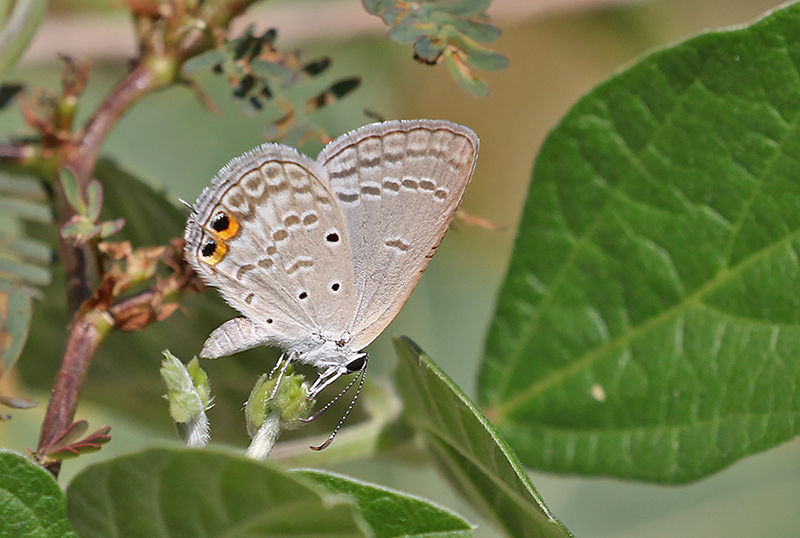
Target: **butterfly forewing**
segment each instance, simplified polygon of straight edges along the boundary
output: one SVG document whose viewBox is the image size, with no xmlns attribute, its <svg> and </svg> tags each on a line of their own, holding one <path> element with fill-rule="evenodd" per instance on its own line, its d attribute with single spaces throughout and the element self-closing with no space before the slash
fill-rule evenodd
<svg viewBox="0 0 800 538">
<path fill-rule="evenodd" d="M 468 128 L 445 121 L 417 120 L 385 122 L 361 128 L 339 138 L 324 149 L 317 160 L 327 173 L 333 194 L 343 214 L 350 242 L 355 283 L 356 304 L 351 326 L 353 348 L 359 349 L 369 344 L 390 322 L 405 302 L 428 264 L 452 219 L 472 175 L 479 146 L 477 136 Z"/>
<path fill-rule="evenodd" d="M 234 160 L 220 172 L 198 201 L 186 232 L 188 259 L 207 282 L 219 288 L 224 298 L 235 308 L 256 322 L 270 325 L 270 329 L 294 342 L 313 338 L 313 333 L 343 331 L 355 308 L 350 247 L 343 218 L 325 177 L 314 161 L 285 146 L 267 144 Z"/>
</svg>

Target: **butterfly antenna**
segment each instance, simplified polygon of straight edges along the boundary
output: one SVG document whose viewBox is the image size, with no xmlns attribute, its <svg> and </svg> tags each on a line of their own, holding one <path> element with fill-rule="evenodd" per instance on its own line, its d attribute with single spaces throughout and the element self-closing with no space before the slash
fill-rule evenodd
<svg viewBox="0 0 800 538">
<path fill-rule="evenodd" d="M 328 447 L 332 442 L 356 403 L 362 389 L 364 383 L 367 363 L 365 362 L 361 370 L 359 376 L 359 383 L 353 399 L 339 422 L 324 443 L 318 446 L 310 446 L 311 450 L 320 451 Z M 355 378 L 350 384 L 351 385 L 355 382 Z"/>
<path fill-rule="evenodd" d="M 190 211 L 194 212 L 194 207 L 183 199 L 179 198 L 179 202 L 190 210 Z"/>
</svg>

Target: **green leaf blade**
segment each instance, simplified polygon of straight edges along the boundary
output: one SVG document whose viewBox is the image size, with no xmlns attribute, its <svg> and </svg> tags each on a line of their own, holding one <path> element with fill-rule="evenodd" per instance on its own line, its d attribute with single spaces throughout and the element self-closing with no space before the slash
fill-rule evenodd
<svg viewBox="0 0 800 538">
<path fill-rule="evenodd" d="M 513 452 L 488 421 L 459 389 L 430 360 L 414 343 L 407 339 L 395 339 L 395 348 L 399 358 L 396 377 L 399 389 L 404 401 L 406 417 L 415 428 L 421 431 L 439 464 L 440 469 L 449 477 L 454 487 L 474 505 L 485 513 L 512 537 L 567 537 L 572 535 L 549 511 L 531 483 Z"/>
<path fill-rule="evenodd" d="M 480 385 L 480 400 L 526 464 L 551 471 L 615 476 L 662 482 L 684 482 L 698 479 L 738 459 L 796 436 L 800 411 L 796 387 L 800 378 L 800 267 L 796 253 L 800 243 L 800 165 L 800 82 L 793 58 L 800 58 L 800 9 L 793 5 L 745 29 L 704 35 L 651 56 L 592 91 L 573 108 L 546 141 L 537 160 L 515 250 L 488 340 Z"/>
<path fill-rule="evenodd" d="M 448 536 L 455 538 L 465 538 L 473 536 L 472 526 L 454 513 L 416 497 L 412 497 L 390 489 L 362 482 L 337 474 L 313 470 L 298 470 L 294 472 L 310 479 L 334 493 L 341 493 L 354 498 L 365 519 L 369 523 L 376 538 L 389 538 L 397 536 L 420 537 Z"/>
<path fill-rule="evenodd" d="M 326 497 L 277 469 L 239 457 L 206 451 L 154 449 L 114 459 L 87 468 L 70 483 L 67 495 L 68 516 L 82 537 L 131 536 L 167 537 L 178 536 L 223 536 L 329 535 L 347 537 L 365 536 L 352 505 L 339 498 Z"/>
<path fill-rule="evenodd" d="M 8 451 L 0 450 L 0 521 L 0 536 L 19 538 L 78 538 L 66 518 L 64 495 L 55 481 L 49 473 L 36 465 L 22 455 Z"/>
</svg>

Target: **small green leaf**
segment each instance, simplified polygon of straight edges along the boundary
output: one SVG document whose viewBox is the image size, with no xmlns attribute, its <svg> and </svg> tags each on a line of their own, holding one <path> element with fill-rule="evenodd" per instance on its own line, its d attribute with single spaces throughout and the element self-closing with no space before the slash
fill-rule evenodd
<svg viewBox="0 0 800 538">
<path fill-rule="evenodd" d="M 436 31 L 436 27 L 433 23 L 427 22 L 412 21 L 411 17 L 405 17 L 401 23 L 391 26 L 388 33 L 388 37 L 394 41 L 401 44 L 413 44 L 420 36 L 427 35 Z"/>
<path fill-rule="evenodd" d="M 126 223 L 125 218 L 120 218 L 113 221 L 102 222 L 99 226 L 98 235 L 103 238 L 107 238 L 117 233 L 122 230 Z"/>
<path fill-rule="evenodd" d="M 104 427 L 85 437 L 81 438 L 88 429 L 88 422 L 81 420 L 72 424 L 65 433 L 53 442 L 46 450 L 46 454 L 44 454 L 48 460 L 59 460 L 72 459 L 84 454 L 89 454 L 97 452 L 112 439 L 108 434 L 111 428 L 110 426 Z"/>
<path fill-rule="evenodd" d="M 40 265 L 4 258 L 0 258 L 0 281 L 5 280 L 9 280 L 26 283 L 35 286 L 46 286 L 51 282 L 52 276 L 50 270 Z"/>
<path fill-rule="evenodd" d="M 395 339 L 395 348 L 399 358 L 396 375 L 398 386 L 405 405 L 405 414 L 410 423 L 421 432 L 443 471 L 450 479 L 454 487 L 474 505 L 514 537 L 561 538 L 572 536 L 549 511 L 539 496 L 513 452 L 489 422 L 459 388 L 408 338 Z"/>
<path fill-rule="evenodd" d="M 477 97 L 486 97 L 489 93 L 489 88 L 487 84 L 474 75 L 470 68 L 465 64 L 463 60 L 450 50 L 446 50 L 444 53 L 445 62 L 449 70 L 454 77 L 461 85 L 465 89 Z"/>
<path fill-rule="evenodd" d="M 67 200 L 70 205 L 80 216 L 87 216 L 87 209 L 80 191 L 78 183 L 72 171 L 68 168 L 65 167 L 61 169 L 60 177 L 62 186 Z"/>
<path fill-rule="evenodd" d="M 418 57 L 426 60 L 433 61 L 437 60 L 442 55 L 442 48 L 433 43 L 429 36 L 421 36 L 414 44 L 414 50 Z"/>
<path fill-rule="evenodd" d="M 507 58 L 478 44 L 478 43 L 456 31 L 452 26 L 447 26 L 442 29 L 442 34 L 448 41 L 456 44 L 463 54 L 464 62 L 473 68 L 491 71 L 498 71 L 506 68 L 509 62 Z"/>
<path fill-rule="evenodd" d="M 509 64 L 509 59 L 500 54 L 482 47 L 471 46 L 463 49 L 466 53 L 464 60 L 470 67 L 477 69 L 488 71 L 498 71 L 506 68 Z"/>
<path fill-rule="evenodd" d="M 52 214 L 50 208 L 44 204 L 25 200 L 6 198 L 0 198 L 0 214 L 12 215 L 16 218 L 49 224 L 52 220 Z"/>
<path fill-rule="evenodd" d="M 395 6 L 395 0 L 362 0 L 362 4 L 367 12 L 373 15 L 380 15 L 382 11 L 391 7 Z"/>
<path fill-rule="evenodd" d="M 320 492 L 277 468 L 236 456 L 208 451 L 153 449 L 95 464 L 85 469 L 72 480 L 67 491 L 67 514 L 82 538 L 135 537 L 162 538 L 200 536 L 247 536 L 251 538 L 285 536 L 334 536 L 344 538 L 365 536 L 364 523 L 352 502 L 343 497 Z"/>
<path fill-rule="evenodd" d="M 21 397 L 5 396 L 0 393 L 0 404 L 10 408 L 17 409 L 30 409 L 37 406 L 38 402 Z"/>
<path fill-rule="evenodd" d="M 227 58 L 226 54 L 220 50 L 212 50 L 197 57 L 194 57 L 182 65 L 182 72 L 186 75 L 192 75 L 209 70 L 215 65 L 220 63 L 224 63 Z"/>
<path fill-rule="evenodd" d="M 67 429 L 55 442 L 61 445 L 68 445 L 80 439 L 88 430 L 89 426 L 87 420 L 78 420 L 69 426 Z"/>
<path fill-rule="evenodd" d="M 294 76 L 291 70 L 277 63 L 261 60 L 251 60 L 250 66 L 254 74 L 262 77 L 269 78 L 273 77 L 285 81 L 289 80 Z"/>
<path fill-rule="evenodd" d="M 491 24 L 453 17 L 449 16 L 441 19 L 432 16 L 432 19 L 442 26 L 447 25 L 451 26 L 458 32 L 478 43 L 487 43 L 495 41 L 501 34 L 501 30 Z"/>
<path fill-rule="evenodd" d="M 389 7 L 382 11 L 381 16 L 384 24 L 391 26 L 397 23 L 402 17 L 406 12 L 406 10 L 399 7 Z"/>
<path fill-rule="evenodd" d="M 0 340 L 3 344 L 0 348 L 0 379 L 13 368 L 21 352 L 28 335 L 31 317 L 31 297 L 22 286 L 8 282 L 0 281 Z"/>
<path fill-rule="evenodd" d="M 4 251 L 1 255 L 21 261 L 27 261 L 41 265 L 49 265 L 52 260 L 52 249 L 45 243 L 41 241 L 19 237 L 8 236 L 0 235 L 0 251 Z"/>
<path fill-rule="evenodd" d="M 93 238 L 99 234 L 100 230 L 99 226 L 80 215 L 75 215 L 66 223 L 60 228 L 60 234 L 62 238 L 71 240 L 76 244 L 80 245 Z"/>
<path fill-rule="evenodd" d="M 749 27 L 706 34 L 648 56 L 583 97 L 548 136 L 538 155 L 512 258 L 489 335 L 479 386 L 480 402 L 527 465 L 552 472 L 612 476 L 678 484 L 702 478 L 740 459 L 786 441 L 800 434 L 800 196 L 800 3 L 775 11 Z"/>
<path fill-rule="evenodd" d="M 375 538 L 390 538 L 402 536 L 409 538 L 443 536 L 455 538 L 467 538 L 473 536 L 473 527 L 458 515 L 443 508 L 416 497 L 409 496 L 403 493 L 329 472 L 301 469 L 291 473 L 310 479 L 331 492 L 348 495 L 354 499 L 364 518 L 371 527 Z"/>
<path fill-rule="evenodd" d="M 64 495 L 50 473 L 33 463 L 23 455 L 0 449 L 0 500 L 0 536 L 12 538 L 78 538 L 66 517 Z"/>
<path fill-rule="evenodd" d="M 447 13 L 452 15 L 467 16 L 474 16 L 483 13 L 491 5 L 491 0 L 446 0 L 420 4 L 426 9 L 443 13 Z"/>
<path fill-rule="evenodd" d="M 30 201 L 46 202 L 49 200 L 47 193 L 40 180 L 28 177 L 10 176 L 0 175 L 0 196 L 5 197 L 21 198 Z"/>
<path fill-rule="evenodd" d="M 86 200 L 86 213 L 85 215 L 90 221 L 95 222 L 99 219 L 100 212 L 102 208 L 103 198 L 103 193 L 101 184 L 97 180 L 92 179 L 87 186 Z"/>
</svg>

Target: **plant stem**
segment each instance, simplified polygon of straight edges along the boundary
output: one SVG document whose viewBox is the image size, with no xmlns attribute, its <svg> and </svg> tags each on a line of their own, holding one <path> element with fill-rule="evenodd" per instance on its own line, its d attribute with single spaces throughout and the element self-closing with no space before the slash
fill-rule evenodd
<svg viewBox="0 0 800 538">
<path fill-rule="evenodd" d="M 120 118 L 135 102 L 148 93 L 171 82 L 163 80 L 155 74 L 148 64 L 140 63 L 121 80 L 114 87 L 84 126 L 79 136 L 79 142 L 69 156 L 65 165 L 70 166 L 74 173 L 79 184 L 88 183 L 97 160 L 101 146 L 112 128 Z"/>
<path fill-rule="evenodd" d="M 81 387 L 97 347 L 113 327 L 111 319 L 104 309 L 95 309 L 76 316 L 71 327 L 63 360 L 52 389 L 52 394 L 42 426 L 37 451 L 46 453 L 47 448 L 73 423 Z M 47 466 L 53 474 L 57 476 L 60 465 L 56 462 Z"/>
</svg>

